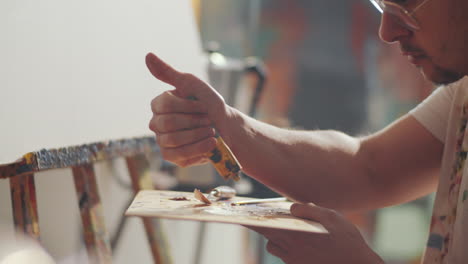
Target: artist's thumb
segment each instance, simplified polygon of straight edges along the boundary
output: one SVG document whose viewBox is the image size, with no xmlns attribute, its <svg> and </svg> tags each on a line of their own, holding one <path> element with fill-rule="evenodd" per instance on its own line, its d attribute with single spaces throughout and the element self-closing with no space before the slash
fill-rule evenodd
<svg viewBox="0 0 468 264">
<path fill-rule="evenodd" d="M 175 95 L 184 98 L 189 98 L 204 101 L 209 105 L 213 105 L 217 103 L 224 104 L 224 99 L 219 95 L 220 94 L 207 84 L 192 74 L 178 71 L 154 54 L 152 53 L 148 53 L 145 59 L 146 65 L 153 76 L 162 81 L 175 87 L 176 88 L 173 92 Z"/>
<path fill-rule="evenodd" d="M 176 70 L 153 53 L 147 53 L 145 60 L 146 64 L 149 70 L 153 76 L 162 81 L 175 87 L 180 86 L 183 80 L 183 73 Z"/>
<path fill-rule="evenodd" d="M 291 215 L 301 218 L 310 220 L 315 221 L 323 225 L 327 230 L 331 224 L 336 222 L 337 218 L 340 218 L 339 214 L 335 211 L 327 208 L 318 206 L 312 203 L 305 204 L 295 203 L 290 207 Z"/>
</svg>

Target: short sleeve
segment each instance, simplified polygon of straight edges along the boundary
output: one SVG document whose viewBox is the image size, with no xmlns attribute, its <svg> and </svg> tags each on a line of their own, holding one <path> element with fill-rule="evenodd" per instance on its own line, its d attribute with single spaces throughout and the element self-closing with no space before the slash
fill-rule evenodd
<svg viewBox="0 0 468 264">
<path fill-rule="evenodd" d="M 417 106 L 409 112 L 413 116 L 426 128 L 437 138 L 444 143 L 445 139 L 448 122 L 452 104 L 453 103 L 456 85 L 439 86 L 433 93 Z"/>
</svg>

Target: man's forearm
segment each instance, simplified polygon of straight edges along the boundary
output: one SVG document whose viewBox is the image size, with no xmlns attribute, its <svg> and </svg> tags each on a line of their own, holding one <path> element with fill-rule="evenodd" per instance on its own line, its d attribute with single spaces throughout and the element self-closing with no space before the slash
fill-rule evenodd
<svg viewBox="0 0 468 264">
<path fill-rule="evenodd" d="M 243 167 L 244 172 L 282 194 L 301 202 L 312 202 L 336 209 L 356 209 L 361 206 L 363 202 L 368 201 L 368 193 L 370 189 L 365 162 L 360 155 L 360 140 L 336 131 L 297 131 L 278 128 L 258 121 L 236 112 L 230 124 L 225 125 L 229 130 L 228 143 L 232 148 Z"/>
</svg>

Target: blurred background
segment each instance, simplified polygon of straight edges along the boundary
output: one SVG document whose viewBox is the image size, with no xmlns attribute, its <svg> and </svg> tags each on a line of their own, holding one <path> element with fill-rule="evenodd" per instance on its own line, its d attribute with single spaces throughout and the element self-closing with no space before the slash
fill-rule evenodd
<svg viewBox="0 0 468 264">
<path fill-rule="evenodd" d="M 366 135 L 383 127 L 409 110 L 431 93 L 433 88 L 400 53 L 397 46 L 383 43 L 378 39 L 379 14 L 368 0 L 245 0 L 139 1 L 135 2 L 82 0 L 78 3 L 70 1 L 46 0 L 39 1 L 0 1 L 1 32 L 0 53 L 0 86 L 3 102 L 0 106 L 1 137 L 0 163 L 12 162 L 28 151 L 110 139 L 151 134 L 147 127 L 150 116 L 149 103 L 152 98 L 169 87 L 153 80 L 144 66 L 144 55 L 151 50 L 179 69 L 196 74 L 220 91 L 228 103 L 261 120 L 282 127 L 301 129 L 337 129 L 353 135 Z M 242 227 L 214 224 L 203 227 L 198 223 L 165 220 L 166 231 L 169 235 L 175 263 L 233 263 L 282 263 L 263 250 L 265 241 Z M 426 240 L 433 198 L 429 196 L 407 204 L 348 216 L 361 230 L 373 248 L 390 264 L 419 263 Z M 86 263 L 83 243 L 80 237 L 79 218 L 70 170 L 40 173 L 36 176 L 43 248 L 59 263 Z M 115 235 L 122 212 L 132 194 L 130 190 L 116 180 L 113 170 L 103 165 L 96 168 L 108 229 Z M 142 228 L 136 219 L 130 219 L 114 252 L 114 263 L 152 263 Z M 194 186 L 209 188 L 224 183 L 209 165 L 186 169 L 171 168 L 175 183 L 169 187 L 178 190 L 193 190 Z M 13 233 L 9 188 L 6 180 L 0 180 L 0 212 L 1 238 Z M 244 176 L 240 183 L 230 183 L 240 194 L 257 197 L 278 196 L 266 187 Z M 203 246 L 193 243 L 200 237 L 200 229 L 205 231 Z M 216 236 L 223 233 L 223 244 Z M 118 175 L 119 179 L 128 179 L 128 175 Z"/>
</svg>

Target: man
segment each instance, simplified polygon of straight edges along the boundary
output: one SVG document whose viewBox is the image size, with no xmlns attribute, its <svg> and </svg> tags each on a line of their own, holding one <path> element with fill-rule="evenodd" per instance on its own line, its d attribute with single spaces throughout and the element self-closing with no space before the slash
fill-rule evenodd
<svg viewBox="0 0 468 264">
<path fill-rule="evenodd" d="M 468 263 L 468 222 L 464 214 L 468 211 L 468 176 L 464 166 L 468 151 L 468 136 L 465 140 L 468 110 L 468 78 L 463 78 L 468 72 L 468 15 L 468 0 L 413 0 L 389 1 L 371 0 L 382 13 L 380 35 L 384 42 L 399 43 L 402 53 L 421 70 L 427 79 L 440 84 L 451 84 L 440 88 L 416 108 L 377 133 L 361 138 L 355 138 L 336 131 L 294 131 L 277 128 L 250 118 L 224 103 L 223 98 L 212 88 L 193 75 L 176 71 L 152 54 L 148 54 L 146 60 L 147 66 L 155 77 L 174 86 L 176 90 L 165 92 L 152 101 L 153 117 L 149 126 L 156 134 L 164 158 L 181 166 L 189 166 L 207 162 L 206 153 L 215 147 L 215 128 L 234 152 L 246 173 L 286 196 L 298 202 L 291 207 L 291 214 L 320 222 L 330 233 L 326 235 L 308 234 L 255 228 L 269 239 L 267 250 L 289 263 L 383 263 L 379 256 L 368 247 L 356 228 L 342 217 L 339 212 L 372 209 L 407 202 L 438 189 L 424 263 Z M 184 99 L 194 95 L 199 101 Z"/>
</svg>

